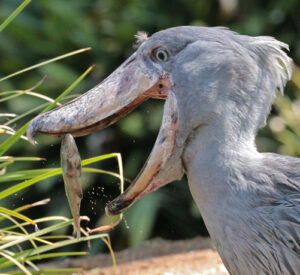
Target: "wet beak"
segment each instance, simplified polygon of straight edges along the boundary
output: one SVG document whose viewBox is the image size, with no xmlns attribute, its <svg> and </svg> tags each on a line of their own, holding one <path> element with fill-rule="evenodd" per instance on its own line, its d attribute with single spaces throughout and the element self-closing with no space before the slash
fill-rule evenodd
<svg viewBox="0 0 300 275">
<path fill-rule="evenodd" d="M 183 174 L 183 170 L 180 159 L 181 153 L 181 147 L 176 148 L 176 137 L 178 129 L 178 115 L 176 98 L 172 90 L 172 85 L 171 80 L 156 68 L 155 64 L 149 63 L 141 56 L 138 57 L 134 54 L 126 61 L 114 72 L 110 76 L 97 86 L 83 95 L 61 107 L 47 113 L 37 116 L 30 124 L 27 131 L 27 135 L 31 142 L 34 142 L 34 137 L 36 133 L 41 133 L 56 136 L 62 136 L 70 132 L 73 136 L 83 136 L 110 125 L 130 112 L 142 102 L 150 97 L 154 98 L 167 99 L 164 109 L 164 113 L 160 130 L 154 147 L 143 169 L 134 181 L 125 192 L 107 205 L 106 212 L 109 215 L 116 215 L 123 211 L 131 205 L 137 200 L 149 193 L 170 182 L 181 178 Z"/>
<path fill-rule="evenodd" d="M 38 116 L 29 125 L 27 131 L 27 135 L 31 143 L 34 144 L 34 136 L 38 133 L 55 136 L 62 136 L 70 132 L 74 137 L 86 135 L 108 126 L 115 122 L 122 117 L 129 113 L 141 103 L 150 97 L 166 99 L 169 83 L 168 78 L 163 78 L 158 70 L 152 66 L 149 66 L 142 56 L 138 57 L 134 54 L 124 62 L 120 67 L 101 83 L 86 93 L 72 101 L 54 110 Z"/>
</svg>

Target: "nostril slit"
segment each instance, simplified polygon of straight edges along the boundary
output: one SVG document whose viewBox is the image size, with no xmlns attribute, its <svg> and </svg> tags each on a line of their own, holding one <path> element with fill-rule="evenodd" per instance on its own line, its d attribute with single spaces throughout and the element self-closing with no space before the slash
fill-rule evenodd
<svg viewBox="0 0 300 275">
<path fill-rule="evenodd" d="M 159 84 L 158 86 L 160 90 L 161 89 L 164 87 L 163 84 Z"/>
<path fill-rule="evenodd" d="M 135 57 L 130 60 L 124 65 L 125 67 L 137 59 Z"/>
</svg>

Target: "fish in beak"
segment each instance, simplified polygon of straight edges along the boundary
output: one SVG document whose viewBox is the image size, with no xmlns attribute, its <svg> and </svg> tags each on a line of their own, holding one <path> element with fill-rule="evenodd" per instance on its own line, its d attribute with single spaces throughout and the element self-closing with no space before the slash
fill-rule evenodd
<svg viewBox="0 0 300 275">
<path fill-rule="evenodd" d="M 107 205 L 106 210 L 107 215 L 116 215 L 123 211 L 130 206 L 137 200 L 149 193 L 168 183 L 182 178 L 184 171 L 181 161 L 183 147 L 177 139 L 178 132 L 180 125 L 178 104 L 174 90 L 175 85 L 172 81 L 171 71 L 168 66 L 170 65 L 172 52 L 163 47 L 161 39 L 151 39 L 143 41 L 136 52 L 131 56 L 118 68 L 114 72 L 98 85 L 86 93 L 72 101 L 54 110 L 38 116 L 32 121 L 27 130 L 27 135 L 30 141 L 34 143 L 34 136 L 38 133 L 55 136 L 63 136 L 69 133 L 74 137 L 83 136 L 104 128 L 126 115 L 148 98 L 166 99 L 161 127 L 153 149 L 142 170 L 125 192 Z M 182 48 L 175 49 L 179 51 L 187 44 L 182 42 Z M 169 43 L 173 43 L 174 39 L 171 37 Z"/>
<path fill-rule="evenodd" d="M 79 238 L 80 236 L 80 206 L 83 196 L 80 179 L 82 171 L 81 166 L 81 159 L 74 139 L 71 134 L 68 134 L 63 137 L 61 147 L 61 154 L 60 152 L 61 161 L 62 173 L 65 186 L 65 190 L 71 212 L 74 219 L 74 231 L 73 235 Z"/>
</svg>

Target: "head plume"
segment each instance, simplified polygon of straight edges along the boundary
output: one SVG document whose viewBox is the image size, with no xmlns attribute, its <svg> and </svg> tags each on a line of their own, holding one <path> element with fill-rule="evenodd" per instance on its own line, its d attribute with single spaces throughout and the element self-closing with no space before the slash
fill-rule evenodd
<svg viewBox="0 0 300 275">
<path fill-rule="evenodd" d="M 283 95 L 284 87 L 287 81 L 291 79 L 292 73 L 292 60 L 286 53 L 283 49 L 289 51 L 289 46 L 283 42 L 279 41 L 272 37 L 266 36 L 261 36 L 259 37 L 255 37 L 254 41 L 249 43 L 251 50 L 255 52 L 259 58 L 263 61 L 268 68 L 273 77 L 273 81 L 275 81 L 276 87 Z"/>
<path fill-rule="evenodd" d="M 139 48 L 140 45 L 147 40 L 148 40 L 148 35 L 147 33 L 142 31 L 138 31 L 136 35 L 134 36 L 136 39 L 136 41 L 134 45 L 134 48 L 137 48 L 135 49 Z"/>
</svg>

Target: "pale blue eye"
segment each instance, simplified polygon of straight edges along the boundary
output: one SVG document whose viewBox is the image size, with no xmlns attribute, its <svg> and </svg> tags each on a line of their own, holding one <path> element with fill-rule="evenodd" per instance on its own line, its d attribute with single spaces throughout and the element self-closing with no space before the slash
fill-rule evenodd
<svg viewBox="0 0 300 275">
<path fill-rule="evenodd" d="M 158 61 L 162 62 L 164 62 L 168 61 L 169 57 L 167 51 L 163 49 L 159 49 L 158 50 L 157 49 L 155 53 L 155 57 Z"/>
</svg>

